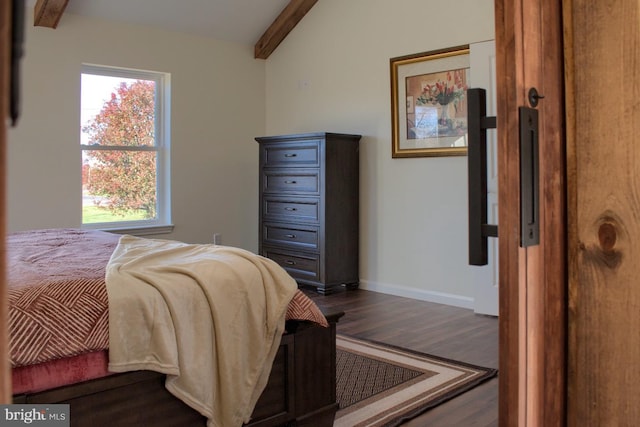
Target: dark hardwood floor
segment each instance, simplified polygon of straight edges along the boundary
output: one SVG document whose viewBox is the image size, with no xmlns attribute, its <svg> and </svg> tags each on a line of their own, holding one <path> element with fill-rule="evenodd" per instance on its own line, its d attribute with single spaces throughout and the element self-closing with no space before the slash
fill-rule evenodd
<svg viewBox="0 0 640 427">
<path fill-rule="evenodd" d="M 311 290 L 303 289 L 324 311 L 345 311 L 345 316 L 338 322 L 337 333 L 374 340 L 438 356 L 492 368 L 498 368 L 498 321 L 496 317 L 476 315 L 471 310 L 357 289 L 337 292 L 324 297 Z M 495 378 L 451 400 L 432 409 L 402 425 L 406 427 L 459 427 L 476 426 L 481 427 L 498 425 L 498 380 Z"/>
</svg>

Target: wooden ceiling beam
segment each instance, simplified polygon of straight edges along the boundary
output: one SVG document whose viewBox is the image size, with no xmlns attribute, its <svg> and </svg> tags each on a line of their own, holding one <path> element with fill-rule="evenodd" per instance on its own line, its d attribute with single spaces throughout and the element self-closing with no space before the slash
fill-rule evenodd
<svg viewBox="0 0 640 427">
<path fill-rule="evenodd" d="M 289 33 L 315 4 L 318 0 L 291 0 L 287 6 L 283 10 L 261 37 L 255 46 L 254 55 L 256 59 L 267 59 L 270 55 L 284 39 Z"/>
<path fill-rule="evenodd" d="M 70 0 L 38 0 L 34 8 L 34 26 L 39 26 L 51 28 L 56 28 L 60 20 L 69 1 Z"/>
</svg>

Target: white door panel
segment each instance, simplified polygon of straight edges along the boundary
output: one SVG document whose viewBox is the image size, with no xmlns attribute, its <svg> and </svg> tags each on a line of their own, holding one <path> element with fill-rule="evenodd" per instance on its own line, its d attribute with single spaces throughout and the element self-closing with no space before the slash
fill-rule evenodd
<svg viewBox="0 0 640 427">
<path fill-rule="evenodd" d="M 495 116 L 497 111 L 496 104 L 495 70 L 496 66 L 495 53 L 495 40 L 470 44 L 470 88 L 482 88 L 486 90 L 487 106 L 487 116 Z M 496 238 L 489 238 L 488 265 L 473 267 L 478 270 L 474 275 L 474 311 L 479 314 L 498 315 L 498 243 Z M 497 138 L 495 129 L 488 129 L 487 134 L 487 216 L 489 224 L 498 224 L 498 206 Z"/>
</svg>

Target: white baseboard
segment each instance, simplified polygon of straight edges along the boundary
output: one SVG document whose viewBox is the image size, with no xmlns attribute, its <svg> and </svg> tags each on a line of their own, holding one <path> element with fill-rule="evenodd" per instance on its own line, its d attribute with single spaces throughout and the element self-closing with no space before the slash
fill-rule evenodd
<svg viewBox="0 0 640 427">
<path fill-rule="evenodd" d="M 474 298 L 452 294 L 407 287 L 398 285 L 376 282 L 364 280 L 360 280 L 359 288 L 365 290 L 409 298 L 464 308 L 473 310 L 474 306 Z"/>
</svg>

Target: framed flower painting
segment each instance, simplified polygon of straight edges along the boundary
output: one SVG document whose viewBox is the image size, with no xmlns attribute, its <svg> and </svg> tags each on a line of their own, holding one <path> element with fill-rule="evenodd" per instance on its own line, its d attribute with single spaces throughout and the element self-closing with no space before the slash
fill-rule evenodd
<svg viewBox="0 0 640 427">
<path fill-rule="evenodd" d="M 411 157 L 467 155 L 467 107 L 466 94 L 469 77 L 469 45 L 394 58 L 390 59 L 391 83 L 392 131 L 392 158 Z"/>
</svg>

